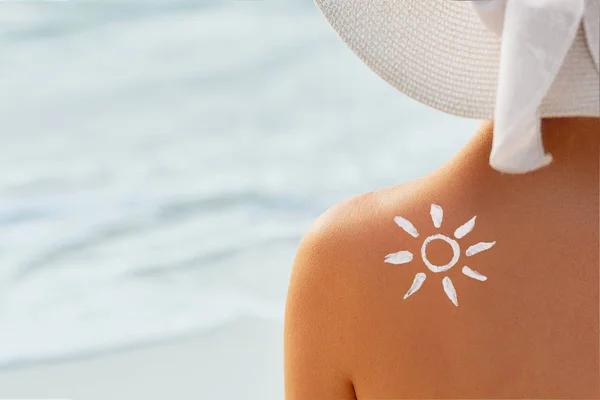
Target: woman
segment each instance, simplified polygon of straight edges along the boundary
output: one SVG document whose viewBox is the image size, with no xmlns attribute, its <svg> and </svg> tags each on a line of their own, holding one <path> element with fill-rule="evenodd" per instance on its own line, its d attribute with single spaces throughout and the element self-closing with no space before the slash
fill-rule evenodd
<svg viewBox="0 0 600 400">
<path fill-rule="evenodd" d="M 285 332 L 286 399 L 521 398 L 600 398 L 599 335 L 599 167 L 600 163 L 599 74 L 599 0 L 490 0 L 469 2 L 442 0 L 316 0 L 325 15 L 341 37 L 377 73 L 410 97 L 446 112 L 483 120 L 471 142 L 440 170 L 413 182 L 359 196 L 332 207 L 314 223 L 300 244 L 293 269 L 288 296 Z"/>
</svg>

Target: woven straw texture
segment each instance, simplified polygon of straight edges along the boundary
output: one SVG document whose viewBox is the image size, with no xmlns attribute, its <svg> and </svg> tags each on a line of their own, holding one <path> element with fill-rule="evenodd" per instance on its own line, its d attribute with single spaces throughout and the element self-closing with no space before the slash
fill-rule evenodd
<svg viewBox="0 0 600 400">
<path fill-rule="evenodd" d="M 477 119 L 493 119 L 500 54 L 500 43 L 498 38 L 484 27 L 469 1 L 435 0 L 315 0 L 329 22 L 344 41 L 369 67 L 387 82 L 415 100 L 450 114 Z M 600 82 L 597 68 L 590 50 L 594 45 L 588 46 L 582 24 L 577 37 L 540 110 L 543 117 L 560 116 L 596 116 L 600 114 L 599 93 Z M 598 1 L 593 0 L 593 7 L 598 7 Z"/>
</svg>

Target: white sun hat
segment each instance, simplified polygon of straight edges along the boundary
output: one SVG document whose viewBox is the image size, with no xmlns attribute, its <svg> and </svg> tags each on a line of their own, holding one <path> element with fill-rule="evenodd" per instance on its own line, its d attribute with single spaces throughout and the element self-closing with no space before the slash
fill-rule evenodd
<svg viewBox="0 0 600 400">
<path fill-rule="evenodd" d="M 494 120 L 494 134 L 490 165 L 497 170 L 509 173 L 522 173 L 532 171 L 549 164 L 552 158 L 544 151 L 541 134 L 541 119 L 548 117 L 581 116 L 600 116 L 600 60 L 600 0 L 480 0 L 468 1 L 446 0 L 315 0 L 324 15 L 343 40 L 370 68 L 390 84 L 417 101 L 448 113 L 469 118 Z"/>
</svg>

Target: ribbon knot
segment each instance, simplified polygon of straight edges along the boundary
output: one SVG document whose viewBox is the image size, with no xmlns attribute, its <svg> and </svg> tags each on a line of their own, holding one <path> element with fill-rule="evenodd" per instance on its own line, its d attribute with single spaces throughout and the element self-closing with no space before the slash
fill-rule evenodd
<svg viewBox="0 0 600 400">
<path fill-rule="evenodd" d="M 501 38 L 501 54 L 496 102 L 494 114 L 494 135 L 489 164 L 498 171 L 512 173 L 520 173 L 533 171 L 551 163 L 553 157 L 545 152 L 542 141 L 540 108 L 577 36 L 580 25 L 585 25 L 587 35 L 593 35 L 598 29 L 598 1 L 589 1 L 587 13 L 585 0 L 481 0 L 471 2 L 483 24 Z M 600 70 L 598 58 L 598 50 L 589 45 L 596 67 Z"/>
</svg>

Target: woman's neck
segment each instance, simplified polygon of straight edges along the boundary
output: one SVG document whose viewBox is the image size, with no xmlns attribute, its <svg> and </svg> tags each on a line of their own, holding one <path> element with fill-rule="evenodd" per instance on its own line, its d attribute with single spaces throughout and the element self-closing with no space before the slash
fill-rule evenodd
<svg viewBox="0 0 600 400">
<path fill-rule="evenodd" d="M 472 140 L 451 160 L 442 169 L 439 173 L 448 177 L 467 176 L 478 180 L 482 179 L 488 182 L 513 185 L 521 182 L 540 181 L 553 181 L 558 185 L 564 180 L 576 180 L 580 183 L 590 185 L 598 193 L 598 184 L 600 164 L 600 118 L 555 118 L 542 120 L 543 141 L 545 150 L 553 156 L 553 161 L 550 165 L 533 172 L 525 174 L 506 174 L 493 170 L 489 165 L 489 155 L 491 150 L 493 134 L 493 124 L 490 120 L 482 122 Z"/>
</svg>

